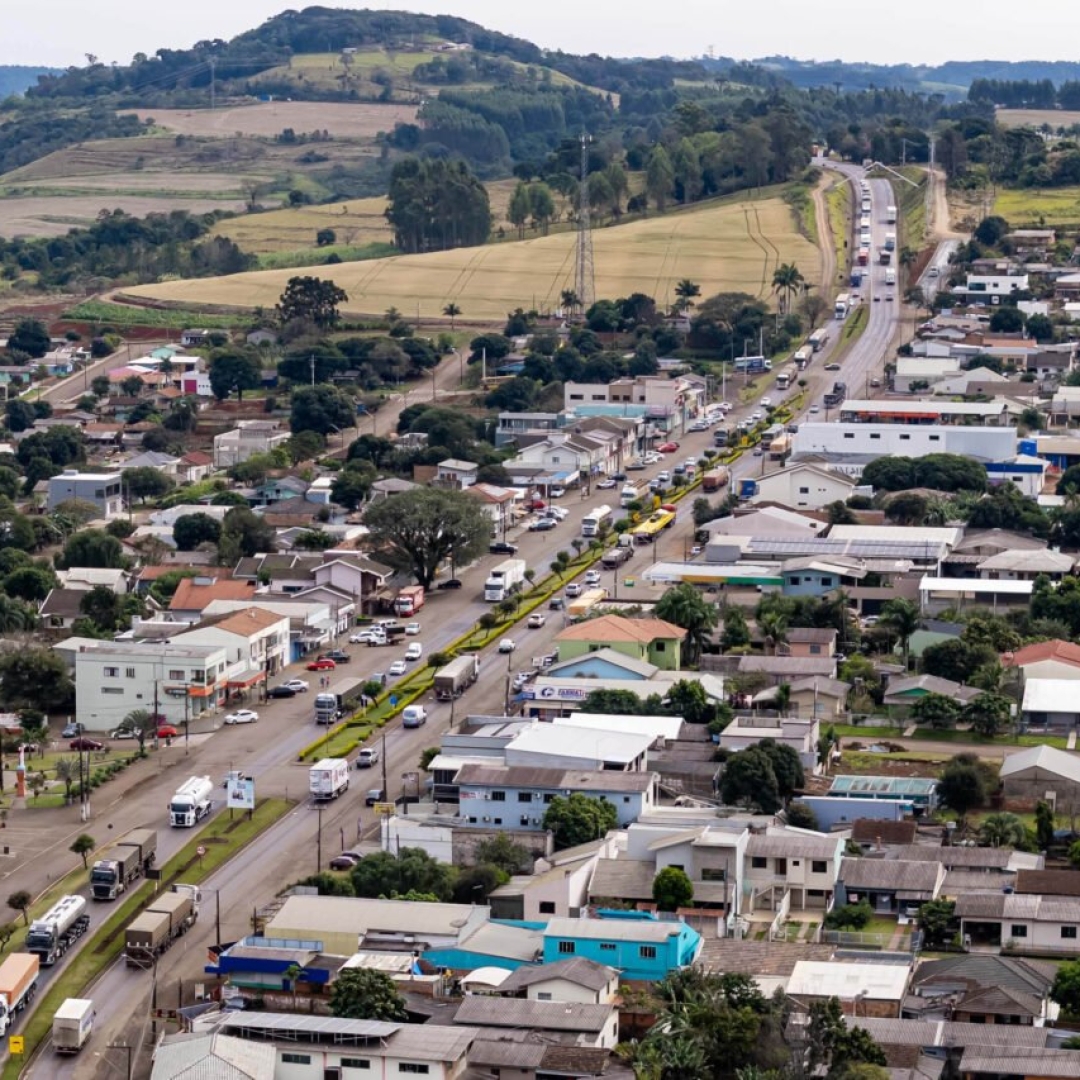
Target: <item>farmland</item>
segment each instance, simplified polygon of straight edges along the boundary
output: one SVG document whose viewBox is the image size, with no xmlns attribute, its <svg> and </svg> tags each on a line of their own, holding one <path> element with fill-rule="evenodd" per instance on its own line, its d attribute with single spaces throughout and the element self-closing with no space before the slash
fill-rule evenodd
<svg viewBox="0 0 1080 1080">
<path fill-rule="evenodd" d="M 638 291 L 654 297 L 660 305 L 674 301 L 674 283 L 687 276 L 698 282 L 704 295 L 737 290 L 768 298 L 773 272 L 779 262 L 795 262 L 809 282 L 820 276 L 820 252 L 797 232 L 790 208 L 776 195 L 760 199 L 735 198 L 593 232 L 597 296 L 616 297 Z M 568 231 L 546 237 L 430 254 L 401 256 L 338 266 L 321 274 L 334 279 L 350 296 L 342 310 L 355 315 L 379 313 L 392 306 L 424 318 L 439 317 L 445 304 L 456 303 L 468 319 L 497 320 L 518 306 L 548 311 L 558 305 L 560 291 L 573 286 L 574 234 Z M 128 290 L 131 296 L 186 305 L 274 306 L 292 271 L 271 270 L 226 277 L 163 283 Z"/>
<path fill-rule="evenodd" d="M 1035 128 L 1046 126 L 1055 131 L 1062 128 L 1067 129 L 1080 124 L 1080 110 L 998 109 L 995 114 L 998 122 L 1009 127 L 1029 126 Z"/>
<path fill-rule="evenodd" d="M 999 189 L 994 204 L 994 213 L 1003 217 L 1014 227 L 1040 227 L 1077 226 L 1080 222 L 1080 187 L 1067 187 L 1034 189 Z"/>
</svg>

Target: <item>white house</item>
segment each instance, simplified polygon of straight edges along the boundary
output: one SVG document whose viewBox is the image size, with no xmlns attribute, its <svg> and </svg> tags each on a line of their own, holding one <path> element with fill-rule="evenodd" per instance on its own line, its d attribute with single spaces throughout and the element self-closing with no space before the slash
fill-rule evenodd
<svg viewBox="0 0 1080 1080">
<path fill-rule="evenodd" d="M 619 971 L 587 958 L 576 956 L 539 966 L 521 966 L 499 985 L 499 996 L 523 996 L 529 1000 L 601 1005 L 613 1003 L 619 991 Z"/>
<path fill-rule="evenodd" d="M 793 458 L 822 457 L 852 475 L 860 475 L 866 461 L 875 457 L 890 456 L 916 458 L 935 453 L 959 454 L 985 461 L 1006 461 L 1016 455 L 1016 432 L 1010 427 L 854 422 L 802 424 L 793 438 Z"/>
<path fill-rule="evenodd" d="M 477 474 L 479 466 L 475 463 L 457 459 L 446 459 L 438 463 L 436 478 L 436 482 L 439 486 L 462 490 L 467 489 L 477 482 Z"/>
<path fill-rule="evenodd" d="M 246 461 L 259 454 L 267 454 L 289 440 L 290 434 L 278 420 L 245 420 L 239 422 L 235 429 L 214 436 L 214 465 L 218 468 L 227 468 Z"/>
<path fill-rule="evenodd" d="M 797 829 L 769 828 L 766 833 L 751 836 L 746 847 L 744 909 L 752 913 L 758 906 L 777 911 L 787 897 L 792 908 L 807 909 L 825 909 L 830 905 L 840 870 L 845 842 L 841 836 L 829 836 Z"/>
<path fill-rule="evenodd" d="M 68 469 L 48 479 L 47 508 L 54 511 L 58 505 L 69 500 L 79 500 L 96 506 L 102 518 L 110 519 L 122 515 L 124 508 L 122 485 L 122 473 L 118 470 L 98 472 L 82 472 L 77 469 Z"/>
<path fill-rule="evenodd" d="M 771 502 L 798 509 L 820 509 L 836 501 L 846 501 L 853 493 L 857 485 L 853 480 L 841 473 L 831 471 L 811 463 L 801 463 L 765 474 L 756 480 L 756 492 L 750 499 L 750 503 Z"/>
<path fill-rule="evenodd" d="M 720 747 L 736 752 L 747 749 L 768 738 L 781 745 L 789 746 L 796 751 L 804 768 L 813 772 L 817 770 L 817 747 L 820 734 L 820 725 L 817 718 L 783 717 L 773 719 L 757 716 L 736 716 L 720 735 Z"/>
<path fill-rule="evenodd" d="M 290 622 L 289 617 L 255 606 L 205 619 L 194 628 L 173 638 L 178 643 L 225 647 L 228 665 L 226 676 L 228 693 L 251 690 L 287 665 L 290 658 Z"/>
</svg>

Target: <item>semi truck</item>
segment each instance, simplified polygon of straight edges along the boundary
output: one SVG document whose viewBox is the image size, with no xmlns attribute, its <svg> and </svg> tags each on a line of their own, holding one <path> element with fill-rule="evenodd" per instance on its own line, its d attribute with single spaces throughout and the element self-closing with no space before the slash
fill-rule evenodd
<svg viewBox="0 0 1080 1080">
<path fill-rule="evenodd" d="M 484 590 L 484 601 L 497 603 L 504 600 L 521 587 L 525 580 L 526 562 L 522 559 L 507 559 L 493 567 L 485 583 Z"/>
<path fill-rule="evenodd" d="M 630 480 L 625 483 L 620 492 L 620 504 L 622 508 L 628 507 L 630 503 L 644 499 L 648 493 L 648 485 L 646 481 L 642 480 Z"/>
<path fill-rule="evenodd" d="M 789 452 L 791 447 L 791 436 L 785 433 L 774 438 L 770 441 L 768 449 L 770 460 L 777 461 L 783 461 Z"/>
<path fill-rule="evenodd" d="M 455 658 L 435 672 L 433 686 L 437 700 L 448 701 L 457 698 L 477 680 L 479 673 L 479 657 L 472 652 Z"/>
<path fill-rule="evenodd" d="M 314 702 L 315 723 L 329 725 L 334 723 L 348 712 L 359 702 L 363 688 L 369 680 L 352 677 L 340 680 L 327 689 L 316 694 Z"/>
<path fill-rule="evenodd" d="M 760 356 L 746 356 L 736 359 L 734 363 L 734 372 L 751 374 L 766 371 L 770 371 L 772 367 L 771 360 L 759 355 Z"/>
<path fill-rule="evenodd" d="M 613 513 L 609 505 L 604 504 L 597 507 L 588 513 L 583 519 L 581 529 L 581 535 L 586 538 L 599 536 L 602 527 L 605 522 L 610 523 Z"/>
<path fill-rule="evenodd" d="M 137 879 L 153 866 L 155 860 L 157 836 L 156 831 L 147 829 L 136 829 L 106 850 L 103 857 L 92 865 L 90 876 L 93 898 L 97 900 L 112 900 L 127 890 L 128 885 Z"/>
<path fill-rule="evenodd" d="M 325 758 L 311 766 L 309 770 L 309 793 L 314 801 L 326 801 L 333 800 L 349 789 L 349 761 L 344 758 Z"/>
<path fill-rule="evenodd" d="M 607 589 L 602 588 L 587 589 L 580 597 L 567 604 L 567 615 L 572 621 L 583 619 L 595 605 L 606 599 L 608 595 Z"/>
<path fill-rule="evenodd" d="M 96 1013 L 91 999 L 67 998 L 54 1014 L 51 1039 L 54 1051 L 58 1054 L 76 1054 L 87 1041 L 92 1031 Z"/>
<path fill-rule="evenodd" d="M 31 922 L 26 939 L 26 951 L 38 955 L 41 966 L 51 966 L 86 932 L 90 924 L 86 898 L 76 895 L 65 895 L 42 917 Z"/>
<path fill-rule="evenodd" d="M 721 466 L 710 470 L 705 473 L 702 479 L 702 490 L 706 492 L 714 492 L 726 486 L 729 482 L 730 476 L 729 470 L 725 467 Z"/>
<path fill-rule="evenodd" d="M 406 586 L 400 590 L 394 602 L 394 611 L 400 617 L 410 617 L 415 615 L 424 607 L 425 593 L 424 587 L 420 585 Z"/>
<path fill-rule="evenodd" d="M 192 776 L 175 793 L 169 803 L 169 818 L 171 827 L 192 827 L 212 812 L 212 795 L 215 787 L 209 776 L 196 777 Z"/>
<path fill-rule="evenodd" d="M 0 1037 L 6 1034 L 14 1019 L 35 997 L 40 966 L 39 957 L 31 953 L 12 953 L 0 966 Z"/>
<path fill-rule="evenodd" d="M 843 382 L 834 382 L 832 391 L 824 395 L 823 402 L 826 408 L 832 408 L 841 405 L 846 397 L 846 384 Z"/>
<path fill-rule="evenodd" d="M 153 965 L 158 957 L 179 937 L 186 933 L 198 918 L 202 891 L 197 886 L 188 884 L 174 884 L 171 890 L 154 899 L 145 911 L 136 917 L 128 926 L 125 933 L 125 958 L 127 966 L 145 968 Z"/>
<path fill-rule="evenodd" d="M 897 209 L 895 205 L 888 205 L 886 211 L 886 222 L 889 224 L 895 224 L 897 220 Z"/>
<path fill-rule="evenodd" d="M 601 558 L 601 562 L 604 567 L 610 569 L 615 569 L 632 558 L 633 552 L 631 548 L 627 546 L 617 546 L 605 552 Z"/>
<path fill-rule="evenodd" d="M 892 254 L 892 250 L 884 247 L 879 250 L 879 261 L 880 265 L 885 265 L 887 266 L 891 264 Z"/>
</svg>

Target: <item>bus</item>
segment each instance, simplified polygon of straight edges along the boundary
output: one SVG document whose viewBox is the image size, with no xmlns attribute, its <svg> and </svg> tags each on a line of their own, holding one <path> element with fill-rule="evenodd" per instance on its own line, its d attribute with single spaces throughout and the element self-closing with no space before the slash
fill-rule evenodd
<svg viewBox="0 0 1080 1080">
<path fill-rule="evenodd" d="M 850 297 L 848 293 L 839 293 L 835 300 L 834 309 L 834 316 L 837 320 L 841 320 L 845 319 L 848 313 L 850 304 Z"/>
<path fill-rule="evenodd" d="M 636 543 L 643 544 L 654 542 L 658 535 L 664 530 L 674 525 L 676 518 L 675 512 L 670 510 L 658 509 L 651 514 L 649 518 L 631 531 Z"/>
<path fill-rule="evenodd" d="M 793 359 L 799 371 L 804 370 L 811 363 L 814 350 L 812 346 L 808 345 L 800 348 L 794 354 Z"/>
<path fill-rule="evenodd" d="M 581 533 L 582 537 L 595 537 L 600 535 L 601 527 L 605 521 L 610 522 L 612 515 L 612 508 L 607 505 L 601 505 L 590 512 L 582 519 Z"/>
<path fill-rule="evenodd" d="M 776 382 L 776 389 L 779 391 L 785 391 L 789 388 L 791 377 L 789 373 L 781 373 L 777 375 Z"/>
<path fill-rule="evenodd" d="M 829 340 L 829 335 L 826 329 L 822 328 L 813 332 L 808 339 L 808 343 L 814 352 L 820 352 Z"/>
</svg>

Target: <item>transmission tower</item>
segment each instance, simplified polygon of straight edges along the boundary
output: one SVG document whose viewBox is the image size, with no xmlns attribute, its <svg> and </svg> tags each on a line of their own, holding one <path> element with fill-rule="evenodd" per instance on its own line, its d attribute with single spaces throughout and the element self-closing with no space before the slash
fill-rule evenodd
<svg viewBox="0 0 1080 1080">
<path fill-rule="evenodd" d="M 588 179 L 588 147 L 591 142 L 591 137 L 584 133 L 580 136 L 581 156 L 576 249 L 575 256 L 575 292 L 581 314 L 585 313 L 595 300 L 594 262 L 590 219 L 589 214 Z"/>
</svg>

